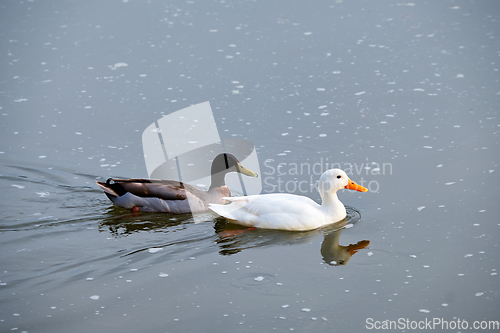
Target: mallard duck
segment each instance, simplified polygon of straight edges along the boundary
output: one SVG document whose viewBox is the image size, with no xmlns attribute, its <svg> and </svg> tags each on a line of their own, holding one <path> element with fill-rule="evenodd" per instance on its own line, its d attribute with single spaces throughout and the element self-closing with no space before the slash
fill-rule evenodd
<svg viewBox="0 0 500 333">
<path fill-rule="evenodd" d="M 323 203 L 319 205 L 311 199 L 307 197 L 284 193 L 265 194 L 241 197 L 223 198 L 231 202 L 229 205 L 217 204 L 210 204 L 208 208 L 234 223 L 249 227 L 302 231 L 314 229 L 343 220 L 346 216 L 346 209 L 337 196 L 337 191 L 344 188 L 364 192 L 369 191 L 364 187 L 359 185 L 352 181 L 342 169 L 330 169 L 322 174 L 319 181 L 318 188 Z"/>
<path fill-rule="evenodd" d="M 171 180 L 127 179 L 115 179 L 111 178 L 104 182 L 96 182 L 104 191 L 108 197 L 116 206 L 135 211 L 160 212 L 179 214 L 186 213 L 195 213 L 208 210 L 208 203 L 215 203 L 221 204 L 227 202 L 225 197 L 230 197 L 231 193 L 225 182 L 225 175 L 230 172 L 238 172 L 251 177 L 257 177 L 257 174 L 244 167 L 232 154 L 224 153 L 216 156 L 212 163 L 211 170 L 211 184 L 208 191 L 201 190 L 191 185 L 182 182 Z"/>
</svg>

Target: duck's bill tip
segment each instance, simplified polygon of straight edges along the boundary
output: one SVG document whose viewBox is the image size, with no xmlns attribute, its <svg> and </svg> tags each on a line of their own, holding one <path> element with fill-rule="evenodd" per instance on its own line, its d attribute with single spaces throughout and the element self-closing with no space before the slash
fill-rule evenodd
<svg viewBox="0 0 500 333">
<path fill-rule="evenodd" d="M 345 186 L 345 189 L 355 190 L 361 192 L 367 192 L 368 190 L 368 189 L 360 185 L 355 183 L 354 181 L 350 180 L 349 181 L 348 185 Z"/>
<path fill-rule="evenodd" d="M 237 170 L 242 174 L 246 175 L 250 177 L 254 177 L 256 178 L 259 176 L 256 173 L 246 168 L 242 165 L 239 163 L 238 162 L 238 166 Z"/>
</svg>

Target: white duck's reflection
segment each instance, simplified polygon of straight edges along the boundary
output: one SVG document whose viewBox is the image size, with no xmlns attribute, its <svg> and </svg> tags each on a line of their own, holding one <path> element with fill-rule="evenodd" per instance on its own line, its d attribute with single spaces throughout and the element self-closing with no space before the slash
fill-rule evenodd
<svg viewBox="0 0 500 333">
<path fill-rule="evenodd" d="M 353 255 L 362 249 L 366 248 L 371 242 L 367 240 L 363 240 L 359 241 L 355 244 L 351 244 L 344 246 L 339 244 L 339 239 L 341 234 L 345 229 L 341 228 L 327 234 L 326 234 L 321 246 L 321 254 L 323 259 L 327 264 L 335 266 L 342 265 L 346 265 Z"/>
<path fill-rule="evenodd" d="M 220 248 L 219 254 L 224 255 L 231 255 L 242 251 L 251 248 L 267 246 L 288 245 L 306 243 L 310 242 L 312 238 L 316 238 L 320 234 L 325 235 L 320 250 L 324 262 L 332 266 L 346 265 L 353 255 L 370 244 L 369 240 L 362 240 L 354 244 L 344 246 L 339 243 L 340 236 L 345 229 L 346 225 L 355 223 L 359 220 L 360 216 L 358 212 L 351 208 L 348 208 L 348 216 L 343 220 L 324 228 L 311 231 L 301 232 L 294 232 L 277 230 L 257 229 L 252 230 L 240 228 L 227 222 L 223 219 L 217 221 L 215 228 L 219 237 L 216 241 Z"/>
</svg>

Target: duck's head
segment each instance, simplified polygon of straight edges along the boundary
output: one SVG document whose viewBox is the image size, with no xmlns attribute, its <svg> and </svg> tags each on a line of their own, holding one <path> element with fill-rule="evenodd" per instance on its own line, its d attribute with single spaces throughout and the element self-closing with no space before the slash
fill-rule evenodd
<svg viewBox="0 0 500 333">
<path fill-rule="evenodd" d="M 350 180 L 346 173 L 340 169 L 330 169 L 323 173 L 320 178 L 319 185 L 320 193 L 332 193 L 336 192 L 341 189 L 349 189 L 367 193 L 368 189 L 362 186 L 355 183 L 354 181 Z"/>
<path fill-rule="evenodd" d="M 217 155 L 213 161 L 211 169 L 212 181 L 211 188 L 225 185 L 224 178 L 225 175 L 230 172 L 236 172 L 252 177 L 258 177 L 258 175 L 252 171 L 243 166 L 237 159 L 234 155 L 227 153 L 222 153 Z"/>
</svg>

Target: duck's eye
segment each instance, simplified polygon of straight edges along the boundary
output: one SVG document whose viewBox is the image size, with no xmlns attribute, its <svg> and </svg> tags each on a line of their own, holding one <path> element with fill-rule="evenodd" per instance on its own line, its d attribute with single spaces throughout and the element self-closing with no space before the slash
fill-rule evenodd
<svg viewBox="0 0 500 333">
<path fill-rule="evenodd" d="M 341 175 L 339 175 L 338 174 L 337 179 L 340 179 L 341 177 Z"/>
</svg>

